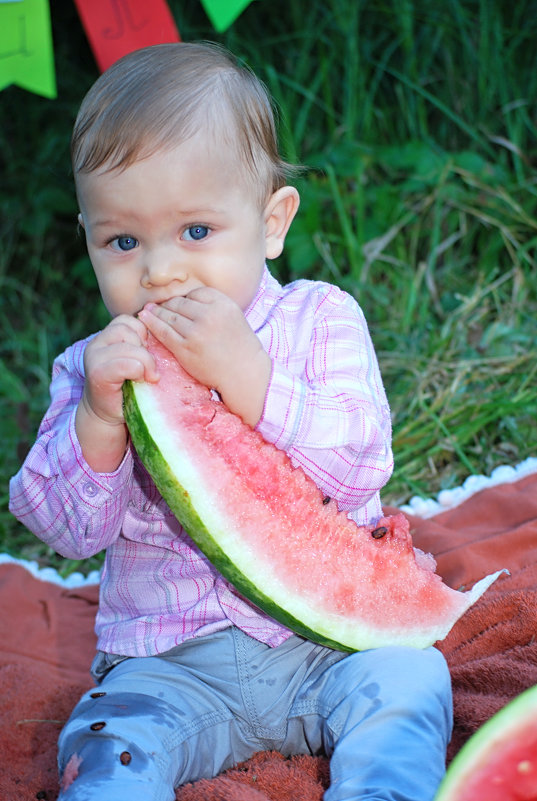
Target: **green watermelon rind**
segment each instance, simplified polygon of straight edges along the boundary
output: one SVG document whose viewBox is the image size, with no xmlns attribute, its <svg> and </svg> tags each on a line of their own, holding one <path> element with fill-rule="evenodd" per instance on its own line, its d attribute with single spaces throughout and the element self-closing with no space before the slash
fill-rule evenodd
<svg viewBox="0 0 537 801">
<path fill-rule="evenodd" d="M 528 724 L 536 720 L 537 712 L 537 685 L 523 692 L 507 704 L 488 720 L 470 737 L 451 762 L 433 801 L 459 801 L 461 791 L 471 776 L 488 762 L 501 762 L 501 756 L 496 752 L 499 747 L 516 736 L 517 731 L 523 731 Z"/>
<path fill-rule="evenodd" d="M 240 571 L 218 544 L 207 528 L 191 502 L 189 493 L 179 482 L 150 432 L 138 405 L 137 391 L 141 385 L 136 385 L 130 381 L 126 381 L 123 386 L 124 414 L 133 444 L 142 462 L 152 477 L 158 489 L 185 530 L 207 558 L 238 591 L 267 614 L 288 628 L 305 638 L 334 649 L 349 652 L 356 650 L 310 628 L 276 603 L 266 595 Z"/>
</svg>

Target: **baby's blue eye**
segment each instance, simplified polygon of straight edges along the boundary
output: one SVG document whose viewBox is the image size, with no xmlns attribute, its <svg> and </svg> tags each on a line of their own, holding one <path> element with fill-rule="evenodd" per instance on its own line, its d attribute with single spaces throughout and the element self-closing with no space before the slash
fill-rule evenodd
<svg viewBox="0 0 537 801">
<path fill-rule="evenodd" d="M 119 249 L 123 251 L 127 251 L 131 250 L 137 246 L 138 242 L 134 237 L 128 236 L 119 236 L 115 241 Z"/>
<path fill-rule="evenodd" d="M 207 236 L 209 232 L 209 228 L 207 226 L 199 225 L 194 225 L 185 230 L 183 236 L 185 240 L 192 241 L 198 241 L 203 239 Z"/>
</svg>

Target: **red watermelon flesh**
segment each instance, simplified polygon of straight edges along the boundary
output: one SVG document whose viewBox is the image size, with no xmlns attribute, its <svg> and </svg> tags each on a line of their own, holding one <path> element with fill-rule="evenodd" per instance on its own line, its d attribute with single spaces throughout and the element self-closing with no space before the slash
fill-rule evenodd
<svg viewBox="0 0 537 801">
<path fill-rule="evenodd" d="M 434 801 L 537 801 L 537 687 L 532 687 L 514 699 L 483 725 L 466 743 L 451 764 Z"/>
<path fill-rule="evenodd" d="M 125 414 L 134 445 L 164 498 L 197 545 L 236 588 L 270 615 L 309 638 L 350 651 L 396 643 L 425 647 L 444 637 L 455 622 L 500 574 L 485 578 L 469 593 L 460 593 L 448 587 L 434 571 L 434 559 L 413 549 L 408 522 L 402 513 L 379 521 L 375 526 L 358 526 L 331 501 L 327 502 L 315 484 L 300 468 L 294 468 L 286 454 L 265 440 L 226 408 L 210 391 L 187 374 L 165 348 L 154 341 L 150 344 L 161 376 L 159 384 L 127 383 L 125 389 Z"/>
</svg>

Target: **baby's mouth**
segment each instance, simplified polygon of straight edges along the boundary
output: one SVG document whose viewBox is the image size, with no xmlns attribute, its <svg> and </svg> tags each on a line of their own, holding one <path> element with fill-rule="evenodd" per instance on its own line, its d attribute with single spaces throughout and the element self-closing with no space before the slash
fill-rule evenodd
<svg viewBox="0 0 537 801">
<path fill-rule="evenodd" d="M 146 301 L 142 307 L 135 313 L 135 316 L 139 316 L 137 315 L 146 308 L 151 305 L 158 306 L 165 306 L 169 302 L 179 297 L 186 297 L 186 293 L 176 293 L 161 299 L 153 300 Z"/>
</svg>

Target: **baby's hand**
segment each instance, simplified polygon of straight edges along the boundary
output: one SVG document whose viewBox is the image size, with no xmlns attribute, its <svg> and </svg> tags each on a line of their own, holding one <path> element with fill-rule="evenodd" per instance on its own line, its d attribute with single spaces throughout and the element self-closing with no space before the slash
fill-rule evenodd
<svg viewBox="0 0 537 801">
<path fill-rule="evenodd" d="M 122 386 L 125 379 L 157 381 L 158 377 L 153 358 L 145 348 L 147 333 L 145 326 L 136 318 L 125 315 L 121 315 L 110 322 L 86 347 L 84 361 L 86 378 L 83 402 L 91 413 L 106 423 L 112 424 L 123 423 L 122 400 Z"/>
<path fill-rule="evenodd" d="M 161 305 L 149 304 L 139 313 L 139 317 L 155 337 L 161 341 L 175 356 L 188 373 L 204 384 L 218 391 L 228 407 L 251 425 L 255 425 L 260 417 L 271 372 L 271 361 L 238 305 L 223 293 L 207 287 L 199 287 L 184 297 L 176 297 Z"/>
<path fill-rule="evenodd" d="M 133 317 L 122 315 L 116 318 L 89 342 L 84 353 L 85 379 L 84 392 L 78 407 L 76 419 L 76 430 L 84 455 L 90 466 L 98 472 L 109 472 L 117 468 L 123 457 L 127 441 L 127 434 L 124 423 L 122 386 L 125 379 L 157 381 L 158 377 L 153 358 L 145 348 L 147 331 L 143 323 Z"/>
<path fill-rule="evenodd" d="M 216 290 L 204 287 L 194 290 L 185 297 L 176 297 L 161 305 L 148 304 L 138 316 L 147 327 L 175 356 L 189 373 L 202 383 L 221 392 L 238 365 L 246 365 L 262 346 L 249 326 L 239 306 L 224 294 Z"/>
</svg>

